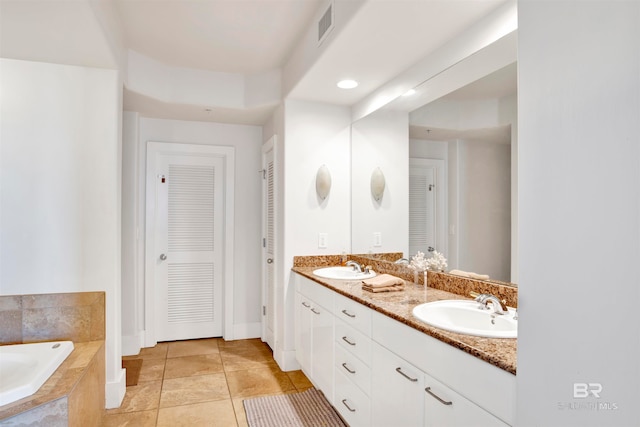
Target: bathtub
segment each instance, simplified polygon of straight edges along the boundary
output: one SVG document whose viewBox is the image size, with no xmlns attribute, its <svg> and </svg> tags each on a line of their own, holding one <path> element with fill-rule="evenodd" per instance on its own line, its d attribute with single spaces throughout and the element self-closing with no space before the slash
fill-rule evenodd
<svg viewBox="0 0 640 427">
<path fill-rule="evenodd" d="M 0 346 L 0 406 L 5 405 L 33 394 L 43 385 L 74 349 L 73 341 L 58 341 L 27 344 Z"/>
</svg>

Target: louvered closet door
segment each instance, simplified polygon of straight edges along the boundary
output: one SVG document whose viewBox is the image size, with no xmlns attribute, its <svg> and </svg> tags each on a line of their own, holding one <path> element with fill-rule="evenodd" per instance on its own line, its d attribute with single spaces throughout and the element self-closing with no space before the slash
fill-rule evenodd
<svg viewBox="0 0 640 427">
<path fill-rule="evenodd" d="M 428 167 L 423 167 L 411 166 L 409 180 L 409 251 L 411 256 L 420 251 L 428 255 L 428 247 L 436 247 L 435 174 L 435 169 Z"/>
<path fill-rule="evenodd" d="M 159 164 L 161 172 L 156 209 L 157 252 L 165 255 L 166 259 L 159 263 L 156 272 L 156 277 L 158 341 L 178 340 L 222 336 L 223 218 L 223 160 L 218 157 L 204 157 L 172 155 L 162 155 Z"/>
<path fill-rule="evenodd" d="M 275 325 L 275 318 L 274 314 L 275 304 L 275 173 L 274 154 L 273 147 L 264 154 L 264 193 L 263 197 L 264 221 L 264 271 L 265 290 L 266 294 L 264 298 L 264 317 L 263 338 L 273 350 L 275 347 L 275 341 L 274 337 Z"/>
</svg>

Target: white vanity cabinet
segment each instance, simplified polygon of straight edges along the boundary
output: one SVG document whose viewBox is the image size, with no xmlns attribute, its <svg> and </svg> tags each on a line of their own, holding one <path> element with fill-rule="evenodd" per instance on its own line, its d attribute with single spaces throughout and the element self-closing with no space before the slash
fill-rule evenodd
<svg viewBox="0 0 640 427">
<path fill-rule="evenodd" d="M 326 288 L 305 279 L 309 283 L 305 283 L 297 287 L 295 298 L 296 307 L 295 312 L 296 323 L 295 334 L 296 357 L 304 372 L 318 389 L 322 390 L 329 401 L 333 402 L 334 364 L 334 317 L 331 310 L 333 306 L 333 292 Z M 297 280 L 300 285 L 301 280 Z"/>
<path fill-rule="evenodd" d="M 374 342 L 372 356 L 372 370 L 375 374 L 372 379 L 371 399 L 374 404 L 372 408 L 372 426 L 381 427 L 413 427 L 423 425 L 423 402 L 424 376 L 420 370 L 387 349 Z"/>
<path fill-rule="evenodd" d="M 425 373 L 424 378 L 424 427 L 439 427 L 443 426 L 454 427 L 468 427 L 472 426 L 485 427 L 508 427 L 508 425 L 478 406 L 474 404 L 457 393 L 450 388 Z"/>
<path fill-rule="evenodd" d="M 344 419 L 352 426 L 371 426 L 371 402 L 370 393 L 372 376 L 371 363 L 371 351 L 372 347 L 371 332 L 371 310 L 364 306 L 339 294 L 334 294 L 334 314 L 336 318 L 335 337 L 335 407 Z"/>
<path fill-rule="evenodd" d="M 296 317 L 295 334 L 296 356 L 302 368 L 316 387 L 320 389 L 351 427 L 379 426 L 384 427 L 455 427 L 459 426 L 502 427 L 515 424 L 515 376 L 467 353 L 350 299 L 296 273 Z"/>
<path fill-rule="evenodd" d="M 443 427 L 453 426 L 480 427 L 514 425 L 516 381 L 515 376 L 503 370 L 410 327 L 377 312 L 372 313 L 372 339 L 397 356 L 399 360 L 410 364 L 422 371 L 424 384 L 420 391 L 420 410 L 424 412 L 424 423 L 419 425 Z M 378 404 L 374 398 L 373 405 Z M 427 386 L 431 394 L 426 391 Z"/>
</svg>

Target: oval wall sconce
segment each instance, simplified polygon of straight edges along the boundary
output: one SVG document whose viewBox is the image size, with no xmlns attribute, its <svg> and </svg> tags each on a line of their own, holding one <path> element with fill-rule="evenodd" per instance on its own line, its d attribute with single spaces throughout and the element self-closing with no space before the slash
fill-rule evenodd
<svg viewBox="0 0 640 427">
<path fill-rule="evenodd" d="M 329 171 L 326 165 L 322 165 L 318 170 L 316 176 L 316 192 L 318 196 L 321 200 L 325 200 L 329 194 L 331 187 L 331 176 Z"/>
<path fill-rule="evenodd" d="M 384 194 L 385 186 L 385 178 L 383 173 L 378 166 L 372 173 L 371 178 L 371 192 L 375 200 L 379 202 Z"/>
</svg>

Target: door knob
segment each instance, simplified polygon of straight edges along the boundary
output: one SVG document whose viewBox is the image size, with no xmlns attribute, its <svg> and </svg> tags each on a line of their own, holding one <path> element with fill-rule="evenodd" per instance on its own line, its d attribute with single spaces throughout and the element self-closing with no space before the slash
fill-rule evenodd
<svg viewBox="0 0 640 427">
<path fill-rule="evenodd" d="M 273 263 L 273 259 L 272 258 L 268 258 L 267 261 L 268 264 L 272 264 Z"/>
<path fill-rule="evenodd" d="M 167 259 L 167 256 L 165 254 L 161 254 L 159 258 L 163 261 Z"/>
</svg>

